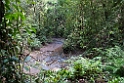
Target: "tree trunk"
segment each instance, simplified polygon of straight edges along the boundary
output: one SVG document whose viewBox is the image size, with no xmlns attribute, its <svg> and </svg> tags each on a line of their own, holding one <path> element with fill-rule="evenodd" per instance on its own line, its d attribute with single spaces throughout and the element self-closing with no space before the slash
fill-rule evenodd
<svg viewBox="0 0 124 83">
<path fill-rule="evenodd" d="M 0 25 L 2 23 L 2 19 L 4 16 L 4 5 L 2 1 L 2 0 L 0 2 L 0 11 L 1 9 L 0 14 Z"/>
<path fill-rule="evenodd" d="M 0 35 L 1 33 L 0 38 L 0 48 L 1 50 L 4 46 L 3 47 L 4 41 L 4 37 L 5 39 L 4 35 L 6 34 L 3 34 L 4 24 L 3 20 L 4 14 L 4 10 L 5 12 L 4 7 L 3 0 L 0 0 L 0 11 L 1 9 L 0 14 L 0 26 L 1 24 L 0 29 Z"/>
</svg>

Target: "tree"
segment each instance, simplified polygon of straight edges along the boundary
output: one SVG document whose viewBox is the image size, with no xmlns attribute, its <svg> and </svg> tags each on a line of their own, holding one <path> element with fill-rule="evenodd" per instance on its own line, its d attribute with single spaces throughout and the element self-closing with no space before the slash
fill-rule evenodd
<svg viewBox="0 0 124 83">
<path fill-rule="evenodd" d="M 23 17 L 22 13 L 19 13 L 19 12 L 21 9 L 18 4 L 19 4 L 19 0 L 18 1 L 14 0 L 11 2 L 8 0 L 1 0 L 0 3 L 0 11 L 1 9 L 0 14 L 0 35 L 1 33 L 0 38 L 0 72 L 1 70 L 0 76 L 1 80 L 0 81 L 2 83 L 22 83 L 23 81 L 24 80 L 20 78 L 22 78 L 20 73 L 22 72 L 18 70 L 21 66 L 17 63 L 19 63 L 19 57 L 18 55 L 20 47 L 19 46 L 15 38 L 16 34 L 19 34 L 19 22 L 22 22 L 21 17 Z"/>
</svg>

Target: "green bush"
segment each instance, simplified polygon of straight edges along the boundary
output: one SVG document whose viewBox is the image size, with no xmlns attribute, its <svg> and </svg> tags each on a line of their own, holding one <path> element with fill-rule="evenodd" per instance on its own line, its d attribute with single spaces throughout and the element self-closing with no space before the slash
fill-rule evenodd
<svg viewBox="0 0 124 83">
<path fill-rule="evenodd" d="M 106 54 L 106 55 L 108 59 L 106 65 L 106 69 L 110 70 L 111 72 L 120 76 L 124 76 L 123 70 L 124 70 L 123 66 L 124 66 L 123 62 L 124 64 L 124 58 L 123 60 L 124 56 L 124 52 L 121 47 L 117 46 L 115 46 L 115 47 L 107 49 Z"/>
<path fill-rule="evenodd" d="M 120 77 L 115 77 L 117 78 L 114 78 L 110 81 L 107 83 L 124 83 L 124 78 Z"/>
<path fill-rule="evenodd" d="M 120 76 L 124 76 L 124 72 L 123 74 L 124 70 L 124 58 L 123 60 L 124 56 L 124 52 L 123 49 L 119 46 L 114 46 L 114 47 L 103 49 L 105 50 L 101 49 L 97 49 L 96 47 L 97 52 L 100 52 L 98 53 L 101 58 L 102 56 L 102 60 L 104 65 L 102 66 L 104 71 L 108 71 L 112 74 L 119 75 Z"/>
<path fill-rule="evenodd" d="M 38 49 L 42 46 L 40 41 L 38 38 L 37 39 L 35 34 L 31 34 L 30 37 L 29 39 L 28 37 L 28 41 L 29 47 L 33 50 L 34 50 Z"/>
<path fill-rule="evenodd" d="M 42 47 L 41 43 L 38 38 L 35 38 L 31 43 L 30 41 L 30 46 L 32 50 L 36 50 L 40 49 L 41 45 Z"/>
<path fill-rule="evenodd" d="M 101 63 L 100 61 L 96 61 L 85 58 L 79 57 L 78 58 L 74 57 L 68 61 L 71 65 L 70 69 L 69 67 L 70 74 L 71 72 L 70 76 L 67 77 L 68 79 L 72 81 L 76 81 L 82 79 L 84 79 L 88 81 L 95 81 L 97 77 L 98 79 L 101 72 L 102 74 Z"/>
</svg>

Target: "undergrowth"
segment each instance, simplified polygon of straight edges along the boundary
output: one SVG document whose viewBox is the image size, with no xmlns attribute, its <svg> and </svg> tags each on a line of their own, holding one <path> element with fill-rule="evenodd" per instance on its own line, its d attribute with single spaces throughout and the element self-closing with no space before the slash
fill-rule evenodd
<svg viewBox="0 0 124 83">
<path fill-rule="evenodd" d="M 56 72 L 57 71 L 52 71 L 40 70 L 42 71 L 38 74 L 34 76 L 32 76 L 32 82 L 35 83 L 124 83 L 124 64 L 123 66 L 124 60 L 124 53 L 123 49 L 119 46 L 113 46 L 115 47 L 104 49 L 95 49 L 96 51 L 99 55 L 91 59 L 84 57 L 80 56 L 72 57 L 68 60 L 65 62 L 70 65 L 65 69 L 62 69 Z"/>
</svg>

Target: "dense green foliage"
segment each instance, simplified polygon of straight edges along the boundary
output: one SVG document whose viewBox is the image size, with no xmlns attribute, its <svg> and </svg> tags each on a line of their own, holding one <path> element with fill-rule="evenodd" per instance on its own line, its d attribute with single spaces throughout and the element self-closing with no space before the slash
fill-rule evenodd
<svg viewBox="0 0 124 83">
<path fill-rule="evenodd" d="M 13 1 L 5 0 L 1 0 L 0 3 L 0 7 L 2 11 L 0 11 L 0 35 L 1 33 L 0 38 L 0 72 L 1 70 L 0 77 L 0 83 L 24 83 L 22 68 L 21 64 L 20 66 L 21 56 L 22 58 L 21 53 L 26 46 L 28 46 L 28 40 L 31 39 L 30 34 L 31 36 L 33 31 L 35 34 L 36 30 L 34 28 L 30 27 L 30 25 L 25 23 L 25 20 L 26 18 L 24 14 L 25 12 L 22 7 L 20 0 L 11 0 Z"/>
<path fill-rule="evenodd" d="M 1 12 L 0 10 L 1 14 L 0 12 L 1 16 L 0 14 L 1 17 L 0 22 L 0 51 L 0 72 L 1 70 L 0 77 L 0 83 L 22 83 L 20 82 L 24 80 L 22 79 L 21 78 L 21 71 L 19 72 L 20 65 L 18 64 L 19 62 L 19 56 L 17 56 L 20 51 L 20 48 L 18 42 L 16 40 L 16 34 L 19 34 L 19 29 L 22 23 L 22 21 L 24 18 L 23 14 L 19 12 L 21 11 L 20 8 L 20 2 L 15 0 L 13 0 L 13 3 L 8 0 L 1 0 L 0 3 Z"/>
<path fill-rule="evenodd" d="M 120 19 L 124 19 L 122 18 L 124 17 L 120 16 L 122 12 L 120 12 L 121 10 L 121 8 L 117 9 L 117 6 L 123 3 L 123 0 L 120 4 L 119 2 L 118 5 L 114 6 L 112 6 L 116 3 L 112 1 L 103 1 L 105 0 L 98 1 L 86 0 L 82 1 L 79 0 L 79 3 L 75 4 L 73 4 L 77 6 L 78 7 L 74 8 L 78 12 L 74 18 L 75 20 L 73 24 L 72 24 L 74 27 L 74 29 L 70 35 L 68 36 L 66 44 L 68 48 L 70 45 L 70 49 L 74 48 L 76 45 L 79 48 L 83 48 L 84 50 L 96 47 L 104 47 L 114 45 L 117 43 L 122 43 L 123 33 L 121 33 L 122 29 L 119 28 L 124 24 L 120 25 Z M 78 1 L 74 1 L 75 3 Z"/>
<path fill-rule="evenodd" d="M 58 83 L 100 83 L 104 83 L 105 81 L 109 83 L 124 83 L 124 50 L 123 46 L 124 42 L 124 0 L 66 0 L 10 0 L 1 0 L 0 3 L 0 61 L 0 79 L 1 77 L 0 83 Z M 23 60 L 22 55 L 25 50 L 38 50 L 43 45 L 51 42 L 52 37 L 58 37 L 65 38 L 64 47 L 64 52 L 68 53 L 71 51 L 76 51 L 81 50 L 83 58 L 81 57 L 75 57 L 68 61 L 70 64 L 69 68 L 61 70 L 57 72 L 40 70 L 42 71 L 38 75 L 34 76 L 23 74 L 22 69 L 23 66 L 19 63 Z"/>
</svg>

